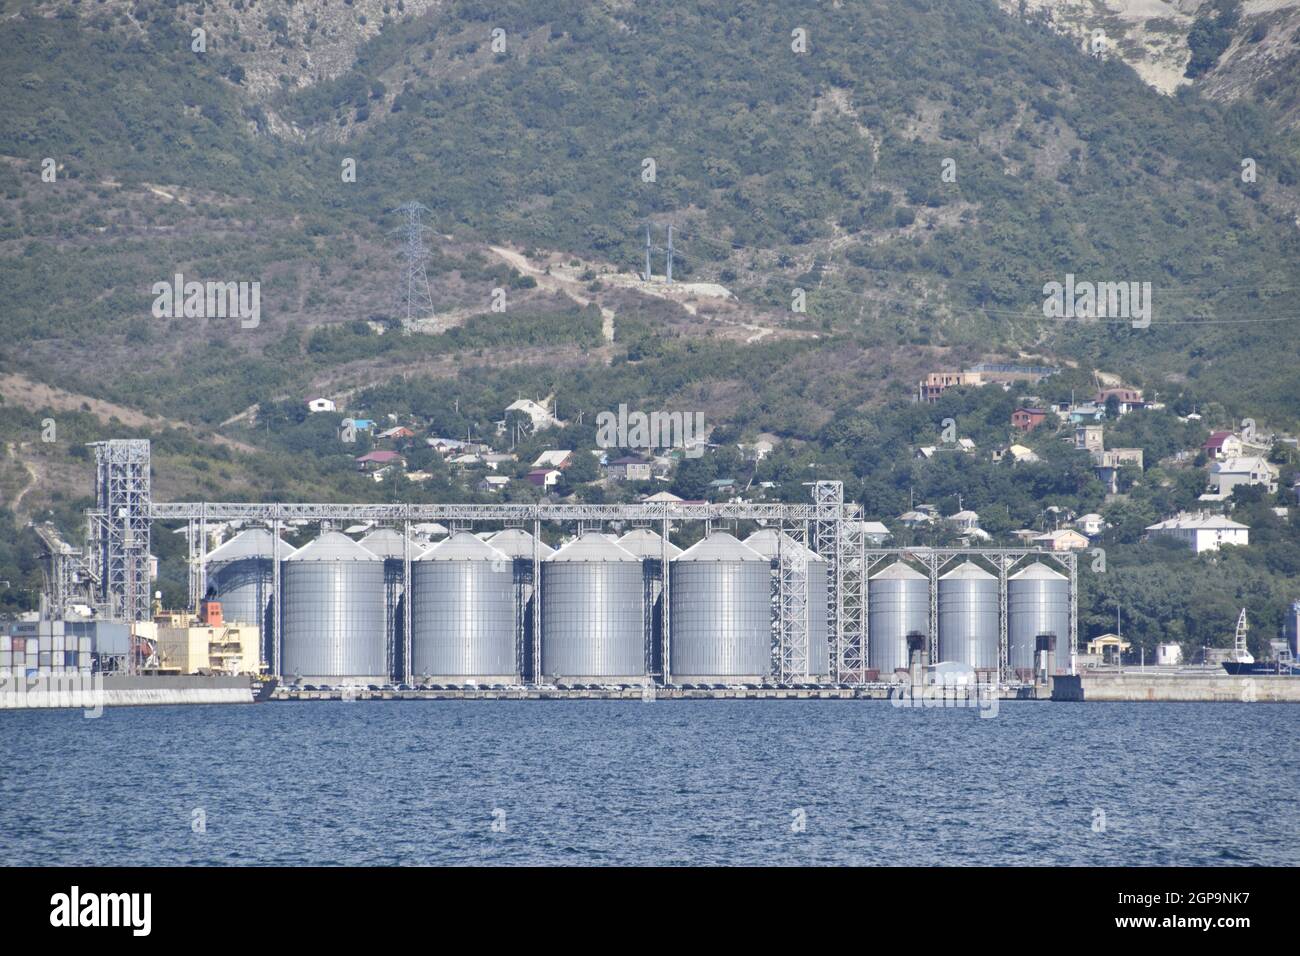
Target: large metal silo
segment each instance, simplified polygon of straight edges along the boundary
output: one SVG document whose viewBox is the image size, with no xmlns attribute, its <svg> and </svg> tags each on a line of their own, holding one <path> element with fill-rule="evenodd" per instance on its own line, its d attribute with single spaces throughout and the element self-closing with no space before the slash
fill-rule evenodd
<svg viewBox="0 0 1300 956">
<path fill-rule="evenodd" d="M 826 679 L 830 672 L 829 649 L 829 601 L 830 595 L 829 562 L 785 532 L 778 535 L 777 529 L 763 529 L 750 535 L 743 543 L 770 560 L 773 574 L 779 576 L 778 555 L 785 560 L 801 560 L 805 563 L 809 634 L 809 671 L 807 677 L 811 679 Z"/>
<path fill-rule="evenodd" d="M 716 531 L 672 560 L 670 571 L 671 607 L 670 674 L 674 682 L 729 680 L 761 681 L 771 674 L 771 560 L 726 533 Z"/>
<path fill-rule="evenodd" d="M 944 662 L 961 662 L 978 669 L 994 669 L 998 668 L 1000 635 L 999 620 L 1000 591 L 997 577 L 968 560 L 938 579 L 939 661 Z"/>
<path fill-rule="evenodd" d="M 909 669 L 909 641 L 923 649 L 928 648 L 929 622 L 929 578 L 899 560 L 873 576 L 868 581 L 868 612 L 869 666 L 878 671 L 883 679 L 889 679 L 897 669 Z"/>
<path fill-rule="evenodd" d="M 662 610 L 664 538 L 649 528 L 634 528 L 618 539 L 618 543 L 642 561 L 644 598 L 646 615 L 644 629 L 648 666 L 651 672 L 662 673 Z M 681 549 L 668 541 L 666 551 L 670 561 L 681 553 Z"/>
<path fill-rule="evenodd" d="M 541 567 L 542 633 L 541 673 L 546 677 L 558 681 L 601 680 L 611 682 L 634 682 L 645 678 L 644 633 L 645 613 L 642 560 L 601 533 L 586 532 L 545 559 Z"/>
<path fill-rule="evenodd" d="M 437 681 L 492 683 L 516 683 L 520 678 L 518 669 L 514 573 L 514 559 L 468 532 L 459 532 L 422 554 L 412 569 L 412 674 Z"/>
<path fill-rule="evenodd" d="M 536 583 L 534 579 L 534 535 L 519 528 L 508 528 L 492 535 L 487 541 L 512 560 L 515 613 L 515 631 L 520 650 L 520 667 L 523 674 L 538 680 L 533 660 L 534 652 L 534 603 L 536 599 Z M 536 541 L 536 555 L 539 562 L 554 553 L 554 549 L 540 541 Z"/>
<path fill-rule="evenodd" d="M 388 678 L 385 648 L 384 561 L 342 533 L 328 531 L 283 561 L 281 572 L 283 635 L 282 670 L 285 676 L 328 681 L 346 678 L 380 683 Z"/>
<path fill-rule="evenodd" d="M 360 539 L 359 543 L 384 561 L 384 591 L 386 651 L 390 676 L 396 679 L 404 673 L 403 653 L 405 640 L 404 621 L 405 616 L 404 595 L 404 564 L 407 551 L 403 535 L 396 530 L 383 528 L 371 532 Z M 423 551 L 412 542 L 410 553 L 413 558 Z"/>
<path fill-rule="evenodd" d="M 262 663 L 272 662 L 271 643 L 274 632 L 274 561 L 286 559 L 296 551 L 292 546 L 280 539 L 277 549 L 273 549 L 273 537 L 269 529 L 253 528 L 241 532 L 208 554 L 206 560 L 208 589 L 221 604 L 224 618 L 230 622 L 259 626 L 262 639 Z"/>
<path fill-rule="evenodd" d="M 1008 642 L 1009 666 L 1013 669 L 1034 668 L 1039 638 L 1054 637 L 1055 653 L 1054 673 L 1067 673 L 1070 665 L 1070 630 L 1069 583 L 1066 577 L 1041 563 L 1034 563 L 1008 577 Z"/>
</svg>

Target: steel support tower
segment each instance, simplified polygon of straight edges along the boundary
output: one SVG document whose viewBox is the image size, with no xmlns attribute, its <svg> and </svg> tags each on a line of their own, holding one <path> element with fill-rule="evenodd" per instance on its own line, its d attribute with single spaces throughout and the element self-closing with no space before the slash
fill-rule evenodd
<svg viewBox="0 0 1300 956">
<path fill-rule="evenodd" d="M 123 623 L 151 618 L 149 561 L 151 517 L 150 444 L 148 440 L 114 440 L 90 444 L 96 455 L 95 507 L 88 512 L 86 559 L 95 585 L 93 597 L 99 617 Z"/>
</svg>

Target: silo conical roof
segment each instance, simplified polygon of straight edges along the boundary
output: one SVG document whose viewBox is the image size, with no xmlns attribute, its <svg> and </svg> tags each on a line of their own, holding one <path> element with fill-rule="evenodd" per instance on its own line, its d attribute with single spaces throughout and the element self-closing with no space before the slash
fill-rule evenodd
<svg viewBox="0 0 1300 956">
<path fill-rule="evenodd" d="M 496 533 L 488 540 L 491 545 L 512 558 L 525 558 L 529 559 L 533 558 L 534 539 L 533 535 L 519 528 L 507 528 Z M 555 551 L 543 542 L 537 542 L 538 554 L 543 559 Z"/>
<path fill-rule="evenodd" d="M 318 561 L 322 562 L 341 561 L 378 561 L 383 560 L 360 544 L 340 532 L 330 531 L 324 533 L 284 560 L 297 562 Z"/>
<path fill-rule="evenodd" d="M 1036 562 L 1009 576 L 1009 580 L 1054 580 L 1065 581 L 1065 576 L 1040 562 Z"/>
<path fill-rule="evenodd" d="M 871 576 L 869 580 L 928 580 L 927 576 L 901 561 L 896 561 L 881 571 Z"/>
<path fill-rule="evenodd" d="M 270 559 L 272 555 L 272 535 L 269 530 L 261 528 L 253 528 L 241 532 L 207 554 L 206 559 L 209 563 L 222 563 L 254 558 L 263 558 Z M 282 560 L 293 554 L 297 550 L 282 539 L 279 542 L 279 556 Z"/>
<path fill-rule="evenodd" d="M 952 570 L 940 576 L 940 580 L 997 580 L 996 576 L 986 571 L 971 561 L 965 561 Z"/>
<path fill-rule="evenodd" d="M 683 562 L 691 561 L 718 562 L 733 562 L 754 561 L 768 563 L 770 559 L 746 545 L 727 532 L 714 532 L 683 552 L 676 560 Z"/>
<path fill-rule="evenodd" d="M 504 553 L 470 532 L 460 531 L 419 555 L 419 561 L 472 561 L 507 562 L 511 559 Z"/>
<path fill-rule="evenodd" d="M 778 540 L 780 553 L 784 556 L 799 555 L 806 561 L 823 561 L 826 560 L 786 532 L 779 532 L 773 528 L 767 528 L 755 532 L 745 539 L 744 544 L 770 560 L 775 560 L 778 556 Z"/>
<path fill-rule="evenodd" d="M 405 555 L 403 537 L 401 533 L 392 529 L 383 528 L 373 531 L 360 539 L 359 543 L 377 556 L 388 559 L 403 559 Z M 413 548 L 412 552 L 413 556 L 417 552 L 418 548 Z"/>
<path fill-rule="evenodd" d="M 663 537 L 648 528 L 636 528 L 629 531 L 617 540 L 619 544 L 632 553 L 643 559 L 661 559 L 663 555 Z M 670 560 L 682 553 L 680 548 L 669 542 L 667 549 Z"/>
<path fill-rule="evenodd" d="M 546 558 L 547 561 L 563 562 L 567 561 L 580 562 L 635 562 L 640 563 L 641 559 L 611 539 L 605 534 L 597 532 L 587 532 L 562 547 Z"/>
</svg>

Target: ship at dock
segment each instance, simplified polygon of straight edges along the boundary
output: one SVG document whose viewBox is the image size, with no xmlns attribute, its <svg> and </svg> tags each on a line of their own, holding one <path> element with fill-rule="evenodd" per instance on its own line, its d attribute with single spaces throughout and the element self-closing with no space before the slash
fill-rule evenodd
<svg viewBox="0 0 1300 956">
<path fill-rule="evenodd" d="M 1247 619 L 1246 609 L 1242 607 L 1235 630 L 1233 650 L 1221 664 L 1228 674 L 1235 676 L 1300 676 L 1300 666 L 1293 657 L 1288 646 L 1283 642 L 1274 642 L 1274 656 L 1267 660 L 1256 660 L 1247 648 L 1247 637 L 1249 626 Z"/>
</svg>

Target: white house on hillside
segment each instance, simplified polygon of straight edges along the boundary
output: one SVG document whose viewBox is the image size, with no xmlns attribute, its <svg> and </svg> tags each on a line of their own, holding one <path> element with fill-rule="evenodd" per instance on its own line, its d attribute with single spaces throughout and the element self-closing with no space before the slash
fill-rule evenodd
<svg viewBox="0 0 1300 956">
<path fill-rule="evenodd" d="M 1231 496 L 1234 489 L 1240 486 L 1259 485 L 1265 486 L 1269 493 L 1276 493 L 1278 486 L 1278 469 L 1262 457 L 1254 456 L 1232 457 L 1211 463 L 1208 470 L 1209 476 L 1207 493 L 1201 496 L 1202 500 L 1223 500 Z"/>
<path fill-rule="evenodd" d="M 1195 553 L 1220 549 L 1222 545 L 1245 546 L 1249 545 L 1249 527 L 1224 516 L 1203 512 L 1193 513 L 1181 513 L 1171 518 L 1146 528 L 1149 536 L 1160 536 L 1171 537 L 1191 547 Z"/>
<path fill-rule="evenodd" d="M 319 397 L 308 400 L 307 405 L 310 413 L 325 412 L 337 412 L 336 404 L 333 400 L 323 397 Z"/>
<path fill-rule="evenodd" d="M 528 399 L 520 399 L 506 407 L 507 414 L 511 412 L 521 412 L 528 416 L 534 429 L 544 429 L 560 426 L 564 423 L 557 419 L 545 405 Z"/>
</svg>

